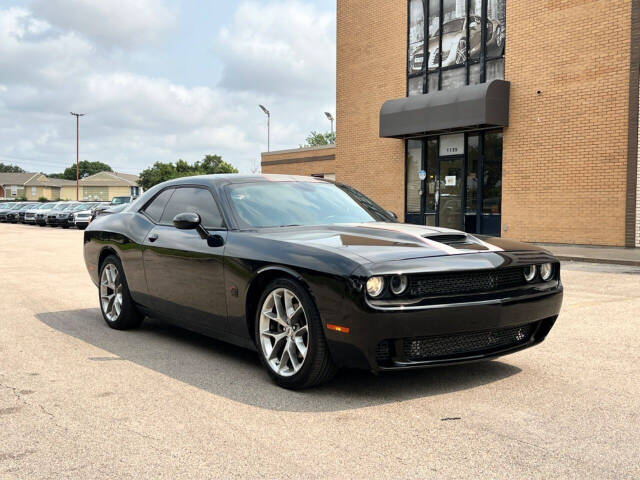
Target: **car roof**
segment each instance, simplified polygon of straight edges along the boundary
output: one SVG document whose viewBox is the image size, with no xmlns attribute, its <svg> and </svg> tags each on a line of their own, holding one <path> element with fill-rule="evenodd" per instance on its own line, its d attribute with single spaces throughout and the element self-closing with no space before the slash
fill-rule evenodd
<svg viewBox="0 0 640 480">
<path fill-rule="evenodd" d="M 162 185 L 170 186 L 168 185 L 194 184 L 221 185 L 246 183 L 269 182 L 322 182 L 326 181 L 320 178 L 306 176 L 278 174 L 213 174 L 207 175 L 184 177 L 179 178 L 166 182 Z"/>
</svg>

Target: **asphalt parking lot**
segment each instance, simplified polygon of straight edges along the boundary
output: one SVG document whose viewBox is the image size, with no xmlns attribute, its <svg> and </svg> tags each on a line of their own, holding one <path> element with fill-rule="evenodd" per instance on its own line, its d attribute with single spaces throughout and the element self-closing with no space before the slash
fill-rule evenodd
<svg viewBox="0 0 640 480">
<path fill-rule="evenodd" d="M 329 385 L 303 392 L 289 392 L 272 385 L 254 353 L 147 319 L 140 330 L 122 333 L 106 327 L 98 311 L 97 292 L 83 266 L 81 231 L 0 223 L 0 479 L 123 478 L 493 478 L 640 478 L 640 268 L 583 264 L 564 265 L 565 302 L 558 322 L 543 345 L 493 361 L 463 366 L 375 376 L 367 372 L 344 371 Z"/>
</svg>

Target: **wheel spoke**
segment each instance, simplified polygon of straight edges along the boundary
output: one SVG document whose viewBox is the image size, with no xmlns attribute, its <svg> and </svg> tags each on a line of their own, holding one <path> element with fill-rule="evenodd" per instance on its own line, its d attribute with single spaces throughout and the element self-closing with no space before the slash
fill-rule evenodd
<svg viewBox="0 0 640 480">
<path fill-rule="evenodd" d="M 273 293 L 273 298 L 277 314 L 277 321 L 285 326 L 288 325 L 287 320 L 286 312 L 283 304 L 283 300 L 281 295 Z"/>
<path fill-rule="evenodd" d="M 304 343 L 303 339 L 300 337 L 296 337 L 294 341 L 296 347 L 301 356 L 302 356 L 303 360 L 306 358 L 307 351 L 307 347 Z"/>
<path fill-rule="evenodd" d="M 115 295 L 111 295 L 109 298 L 109 300 L 106 309 L 105 309 L 107 313 L 112 314 L 113 312 L 113 307 L 115 300 Z"/>
<path fill-rule="evenodd" d="M 291 320 L 297 311 L 300 306 L 294 307 L 293 303 L 294 295 L 289 291 L 285 289 L 284 296 L 284 303 L 286 315 L 290 324 Z"/>
<path fill-rule="evenodd" d="M 295 331 L 295 335 L 296 337 L 300 337 L 304 334 L 308 334 L 308 329 L 307 325 L 304 325 L 300 327 Z"/>
<path fill-rule="evenodd" d="M 283 350 L 282 354 L 280 357 L 278 368 L 278 373 L 282 373 L 288 362 L 289 358 L 289 354 L 288 343 Z"/>
<path fill-rule="evenodd" d="M 295 372 L 296 371 L 300 368 L 301 364 L 302 363 L 298 360 L 295 342 L 289 341 L 287 344 L 287 352 L 293 368 Z"/>
<path fill-rule="evenodd" d="M 286 343 L 286 335 L 282 333 L 282 336 L 280 336 L 274 341 L 272 349 L 269 355 L 269 360 L 273 360 L 279 357 L 280 355 L 278 352 L 285 349 L 284 348 L 283 343 Z"/>
</svg>

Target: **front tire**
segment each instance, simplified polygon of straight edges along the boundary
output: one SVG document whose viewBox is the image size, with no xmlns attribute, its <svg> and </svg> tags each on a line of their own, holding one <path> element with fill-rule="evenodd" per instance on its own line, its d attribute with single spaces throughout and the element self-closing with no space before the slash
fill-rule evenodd
<svg viewBox="0 0 640 480">
<path fill-rule="evenodd" d="M 99 300 L 102 314 L 104 319 L 108 326 L 115 329 L 122 330 L 137 328 L 141 323 L 144 317 L 136 308 L 130 294 L 120 259 L 114 255 L 109 255 L 104 261 L 101 266 L 99 280 Z"/>
<path fill-rule="evenodd" d="M 261 361 L 271 377 L 279 386 L 290 389 L 299 389 L 308 388 L 326 382 L 334 376 L 337 370 L 328 350 L 319 314 L 308 291 L 298 282 L 285 278 L 278 278 L 271 282 L 265 289 L 258 304 L 255 322 L 255 339 Z"/>
</svg>

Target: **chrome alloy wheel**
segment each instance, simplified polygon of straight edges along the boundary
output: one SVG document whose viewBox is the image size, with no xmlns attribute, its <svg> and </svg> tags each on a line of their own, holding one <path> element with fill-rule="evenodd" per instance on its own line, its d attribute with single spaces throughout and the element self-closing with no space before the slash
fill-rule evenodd
<svg viewBox="0 0 640 480">
<path fill-rule="evenodd" d="M 122 292 L 123 287 L 121 278 L 116 266 L 110 263 L 103 269 L 100 282 L 100 296 L 102 309 L 107 319 L 111 322 L 115 322 L 120 315 L 123 301 Z"/>
<path fill-rule="evenodd" d="M 309 344 L 309 330 L 306 315 L 299 299 L 293 292 L 285 288 L 277 288 L 267 296 L 262 306 L 259 323 L 260 339 L 262 351 L 271 369 L 279 375 L 284 376 L 291 376 L 300 371 L 306 358 Z"/>
</svg>

